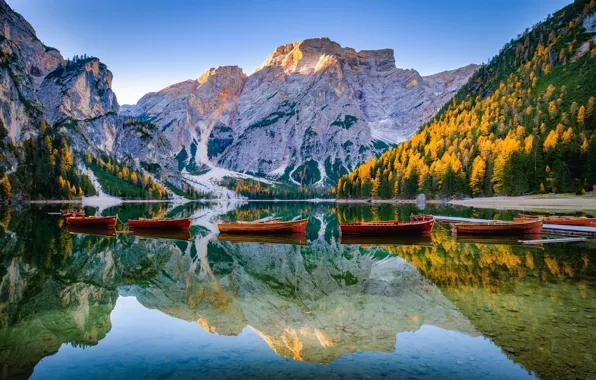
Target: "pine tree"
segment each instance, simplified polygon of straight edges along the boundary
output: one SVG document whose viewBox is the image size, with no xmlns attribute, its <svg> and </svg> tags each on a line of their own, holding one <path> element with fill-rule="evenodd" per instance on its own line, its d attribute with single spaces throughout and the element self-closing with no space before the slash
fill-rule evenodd
<svg viewBox="0 0 596 380">
<path fill-rule="evenodd" d="M 5 174 L 0 185 L 0 201 L 5 201 L 9 200 L 12 196 L 12 187 L 8 176 Z"/>
<path fill-rule="evenodd" d="M 585 118 L 585 107 L 582 105 L 579 109 L 577 117 L 577 123 L 581 125 L 584 124 Z"/>
<path fill-rule="evenodd" d="M 73 161 L 71 153 L 66 141 L 62 141 L 62 146 L 60 149 L 60 171 L 63 175 L 64 174 L 68 173 L 72 167 L 73 163 Z"/>
<path fill-rule="evenodd" d="M 477 156 L 474 160 L 472 167 L 471 175 L 470 180 L 470 187 L 473 195 L 478 195 L 482 193 L 483 189 L 483 185 L 485 177 L 486 171 L 486 162 L 481 156 Z"/>
</svg>

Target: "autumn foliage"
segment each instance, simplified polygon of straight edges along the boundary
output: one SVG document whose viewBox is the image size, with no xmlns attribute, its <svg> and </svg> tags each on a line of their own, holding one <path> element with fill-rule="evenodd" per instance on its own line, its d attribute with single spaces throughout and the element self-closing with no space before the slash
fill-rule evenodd
<svg viewBox="0 0 596 380">
<path fill-rule="evenodd" d="M 591 189 L 596 182 L 596 110 L 596 54 L 591 40 L 595 33 L 587 33 L 582 20 L 596 11 L 595 1 L 576 1 L 505 46 L 498 55 L 480 69 L 444 108 L 412 138 L 379 157 L 361 165 L 352 172 L 340 178 L 336 188 L 338 197 L 412 197 L 421 192 L 428 194 L 488 196 L 495 194 L 520 194 L 536 192 L 577 192 Z"/>
<path fill-rule="evenodd" d="M 86 165 L 92 168 L 102 186 L 102 189 L 109 194 L 126 198 L 147 199 L 168 199 L 166 187 L 154 181 L 151 175 L 145 171 L 137 170 L 111 157 L 103 155 L 94 157 L 89 151 L 86 156 Z"/>
</svg>

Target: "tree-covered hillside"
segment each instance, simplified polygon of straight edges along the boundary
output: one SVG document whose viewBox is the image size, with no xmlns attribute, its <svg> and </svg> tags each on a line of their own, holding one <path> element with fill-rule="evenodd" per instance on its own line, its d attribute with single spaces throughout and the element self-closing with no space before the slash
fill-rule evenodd
<svg viewBox="0 0 596 380">
<path fill-rule="evenodd" d="M 39 127 L 39 135 L 35 138 L 25 141 L 21 147 L 6 142 L 5 129 L 0 126 L 0 203 L 14 197 L 22 199 L 72 199 L 86 195 L 96 195 L 96 190 L 88 176 L 77 166 L 69 145 L 71 141 L 66 133 L 55 128 L 48 127 L 46 121 L 42 120 Z M 6 165 L 10 164 L 4 159 L 2 152 L 10 152 L 18 159 L 13 168 Z"/>
<path fill-rule="evenodd" d="M 442 110 L 407 142 L 360 166 L 351 173 L 340 178 L 337 185 L 337 197 L 411 197 L 420 192 L 438 195 L 468 194 L 476 196 L 487 196 L 495 194 L 521 194 L 533 192 L 573 192 L 592 189 L 596 182 L 596 114 L 595 108 L 596 85 L 596 0 L 578 0 L 526 31 L 508 44 L 487 64 L 483 66 Z"/>
</svg>

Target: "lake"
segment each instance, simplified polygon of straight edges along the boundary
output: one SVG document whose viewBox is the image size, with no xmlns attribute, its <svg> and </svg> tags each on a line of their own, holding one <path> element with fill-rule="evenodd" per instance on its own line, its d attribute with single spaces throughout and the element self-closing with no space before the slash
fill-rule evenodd
<svg viewBox="0 0 596 380">
<path fill-rule="evenodd" d="M 483 218 L 512 219 L 517 212 L 432 206 L 420 211 L 415 205 L 382 205 L 287 202 L 252 202 L 245 204 L 128 204 L 101 211 L 104 216 L 118 213 L 120 219 L 155 216 L 193 217 L 192 236 L 145 237 L 122 234 L 110 236 L 66 229 L 59 214 L 60 205 L 24 206 L 0 210 L 0 375 L 2 379 L 111 378 L 336 378 L 450 378 L 551 379 L 596 378 L 596 244 L 552 244 L 541 247 L 520 246 L 514 238 L 488 239 L 456 239 L 441 225 L 436 225 L 432 237 L 407 239 L 339 238 L 338 221 L 408 219 L 411 212 Z M 270 216 L 288 220 L 302 215 L 310 218 L 305 238 L 218 238 L 217 221 L 254 220 Z M 88 208 L 88 215 L 100 211 Z"/>
</svg>

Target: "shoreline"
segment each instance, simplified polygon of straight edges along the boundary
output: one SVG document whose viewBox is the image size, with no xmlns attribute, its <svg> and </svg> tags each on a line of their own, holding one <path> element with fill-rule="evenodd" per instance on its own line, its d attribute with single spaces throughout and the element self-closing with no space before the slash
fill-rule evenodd
<svg viewBox="0 0 596 380">
<path fill-rule="evenodd" d="M 440 200 L 428 200 L 423 204 L 442 205 L 448 205 L 465 207 L 500 209 L 535 210 L 578 211 L 596 211 L 596 196 L 582 196 L 562 194 L 558 195 L 501 196 L 444 201 Z M 181 199 L 154 200 L 132 199 L 118 199 L 118 204 L 159 203 L 187 203 L 191 202 L 204 203 L 253 203 L 258 202 L 281 203 L 297 202 L 314 203 L 359 204 L 369 204 L 373 205 L 384 204 L 416 204 L 416 199 L 335 199 L 331 198 L 323 199 L 253 199 L 243 199 L 199 199 L 195 200 Z M 77 199 L 75 200 L 26 200 L 14 203 L 41 205 L 48 204 L 86 204 L 85 199 Z"/>
<path fill-rule="evenodd" d="M 577 211 L 596 211 L 596 197 L 590 196 L 564 195 L 535 195 L 529 196 L 507 197 L 474 198 L 470 199 L 449 201 L 449 204 L 468 207 L 499 209 L 541 210 L 549 210 L 564 211 L 568 210 Z"/>
</svg>

